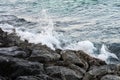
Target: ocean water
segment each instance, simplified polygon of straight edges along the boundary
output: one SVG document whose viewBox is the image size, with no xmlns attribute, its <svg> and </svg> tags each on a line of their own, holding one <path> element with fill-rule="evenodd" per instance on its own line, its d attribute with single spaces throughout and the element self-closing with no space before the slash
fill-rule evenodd
<svg viewBox="0 0 120 80">
<path fill-rule="evenodd" d="M 120 0 L 0 0 L 0 27 L 6 31 L 10 33 L 11 33 L 13 29 L 16 29 L 16 32 L 19 37 L 20 35 L 22 40 L 26 39 L 30 41 L 29 42 L 37 44 L 38 43 L 43 43 L 41 44 L 46 45 L 49 47 L 54 50 L 57 48 L 64 50 L 68 49 L 75 50 L 82 50 L 86 52 L 88 54 L 94 57 L 104 60 L 109 63 L 108 58 L 112 56 L 113 58 L 118 59 L 117 56 L 112 53 L 108 52 L 106 45 L 106 44 L 115 43 L 120 43 Z M 97 45 L 95 44 L 99 44 L 99 48 Z"/>
</svg>

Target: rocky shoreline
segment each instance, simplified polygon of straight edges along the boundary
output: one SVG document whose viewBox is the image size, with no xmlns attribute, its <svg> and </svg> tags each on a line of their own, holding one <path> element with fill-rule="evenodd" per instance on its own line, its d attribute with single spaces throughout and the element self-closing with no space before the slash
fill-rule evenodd
<svg viewBox="0 0 120 80">
<path fill-rule="evenodd" d="M 16 36 L 16 34 L 14 33 L 9 34 L 0 29 L 0 80 L 120 80 L 120 64 L 106 64 L 105 62 L 95 58 L 91 57 L 82 51 L 77 51 L 67 50 L 63 51 L 58 49 L 55 51 L 51 50 L 51 49 L 44 45 L 38 44 L 29 43 L 27 40 L 23 41 L 20 40 L 20 37 Z"/>
</svg>

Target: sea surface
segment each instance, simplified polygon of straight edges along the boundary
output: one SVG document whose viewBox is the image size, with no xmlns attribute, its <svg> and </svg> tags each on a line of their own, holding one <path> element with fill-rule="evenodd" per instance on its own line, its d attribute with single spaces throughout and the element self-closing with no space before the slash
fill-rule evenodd
<svg viewBox="0 0 120 80">
<path fill-rule="evenodd" d="M 108 58 L 110 54 L 109 52 L 105 52 L 106 48 L 105 44 L 112 43 L 120 43 L 120 0 L 0 0 L 0 27 L 4 29 L 6 31 L 10 33 L 14 28 L 16 31 L 17 35 L 21 37 L 21 39 L 25 39 L 29 40 L 29 42 L 37 44 L 38 43 L 43 43 L 41 44 L 46 45 L 49 47 L 54 50 L 57 48 L 65 50 L 67 49 L 76 50 L 83 50 L 87 53 L 95 57 L 97 56 L 99 58 L 103 60 L 109 59 Z M 95 44 L 100 44 L 101 46 L 99 47 L 95 46 Z M 97 53 L 101 54 L 101 55 L 95 54 L 95 51 L 100 51 Z M 110 55 L 113 56 L 117 59 L 118 58 L 114 55 Z"/>
</svg>

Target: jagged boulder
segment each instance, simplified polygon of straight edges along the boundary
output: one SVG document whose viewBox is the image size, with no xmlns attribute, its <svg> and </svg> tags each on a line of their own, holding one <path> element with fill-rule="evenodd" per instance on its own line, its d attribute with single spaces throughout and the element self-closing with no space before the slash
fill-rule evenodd
<svg viewBox="0 0 120 80">
<path fill-rule="evenodd" d="M 60 59 L 60 55 L 56 53 L 52 52 L 54 53 L 52 53 L 46 50 L 33 50 L 32 54 L 31 55 L 28 60 L 34 61 L 45 62 L 55 61 Z"/>
<path fill-rule="evenodd" d="M 74 52 L 76 51 L 67 50 L 65 51 L 61 51 L 62 59 L 66 62 L 75 64 L 79 66 L 80 67 L 87 67 L 88 69 L 88 64 L 84 61 L 85 60 L 81 58 Z"/>
<path fill-rule="evenodd" d="M 10 57 L 8 57 L 0 56 L 0 75 L 7 77 L 14 78 L 19 77 L 17 76 L 29 75 L 33 75 L 40 74 L 44 72 L 43 65 L 43 64 L 36 62 L 31 62 L 26 60 Z"/>
<path fill-rule="evenodd" d="M 49 66 L 51 67 L 47 67 L 46 70 L 47 74 L 51 76 L 51 77 L 63 79 L 61 80 L 81 80 L 83 76 L 71 69 L 65 67 L 59 66 Z"/>
<path fill-rule="evenodd" d="M 119 71 L 120 67 L 116 65 L 112 64 L 108 65 L 106 65 L 94 68 L 86 73 L 83 79 L 84 80 L 97 80 L 98 78 L 98 80 L 103 76 L 107 74 L 117 74 Z"/>
</svg>

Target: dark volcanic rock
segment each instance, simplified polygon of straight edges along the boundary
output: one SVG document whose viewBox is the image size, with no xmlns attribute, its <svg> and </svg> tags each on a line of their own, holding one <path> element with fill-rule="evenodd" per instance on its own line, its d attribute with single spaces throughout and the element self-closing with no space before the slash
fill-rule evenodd
<svg viewBox="0 0 120 80">
<path fill-rule="evenodd" d="M 86 63 L 85 62 L 85 61 L 80 58 L 79 57 L 75 52 L 76 51 L 72 51 L 68 50 L 69 51 L 61 51 L 62 57 L 65 62 L 69 62 L 75 64 L 76 64 L 82 67 L 86 66 L 87 68 L 88 64 Z"/>
<path fill-rule="evenodd" d="M 63 51 L 61 52 L 63 60 L 67 63 L 72 63 L 86 70 L 87 70 L 93 66 L 99 66 L 107 64 L 103 61 L 102 60 L 91 57 L 87 54 L 82 51 L 77 51 L 65 50 L 67 51 Z"/>
<path fill-rule="evenodd" d="M 8 33 L 3 32 L 1 28 L 0 29 L 0 47 L 4 47 L 8 46 L 9 42 L 11 43 L 12 42 L 8 39 L 7 34 Z"/>
<path fill-rule="evenodd" d="M 72 63 L 78 65 L 80 67 L 87 69 L 89 67 L 87 62 L 84 61 L 82 57 L 81 59 L 78 55 L 78 54 L 75 53 L 75 51 L 67 50 L 68 51 L 63 51 L 61 52 L 63 60 L 68 63 Z"/>
<path fill-rule="evenodd" d="M 63 80 L 81 80 L 81 79 L 83 76 L 78 73 L 77 73 L 71 69 L 65 67 L 59 66 L 50 66 L 52 67 L 47 67 L 46 70 L 48 75 L 50 75 L 50 76 L 55 78 L 59 78 Z"/>
<path fill-rule="evenodd" d="M 27 53 L 26 52 L 21 50 L 19 47 L 15 46 L 12 47 L 0 48 L 0 55 L 11 56 L 16 57 L 20 57 L 24 58 L 27 57 Z"/>
<path fill-rule="evenodd" d="M 13 33 L 9 34 L 3 31 L 2 30 L 0 27 L 0 47 L 7 47 L 19 45 L 21 43 L 22 43 L 24 42 L 19 39 L 21 38 L 15 35 L 17 34 Z"/>
<path fill-rule="evenodd" d="M 98 80 L 103 76 L 107 74 L 117 74 L 118 70 L 119 72 L 120 66 L 118 65 L 119 66 L 112 64 L 110 65 L 106 65 L 94 68 L 86 73 L 83 79 L 84 80 L 94 80 L 98 79 Z"/>
<path fill-rule="evenodd" d="M 16 79 L 14 80 L 41 80 L 37 77 L 33 76 L 21 76 Z"/>
<path fill-rule="evenodd" d="M 18 76 L 27 75 L 34 75 L 42 73 L 44 71 L 43 66 L 43 64 L 36 62 L 30 62 L 26 60 L 19 59 L 11 57 L 6 57 L 0 56 L 0 66 L 1 64 L 0 69 L 0 75 L 14 78 Z"/>
<path fill-rule="evenodd" d="M 52 53 L 46 50 L 33 50 L 33 51 L 30 57 L 29 56 L 29 60 L 34 61 L 44 62 L 55 61 L 60 59 L 60 55 L 54 52 Z"/>
<path fill-rule="evenodd" d="M 104 76 L 100 79 L 103 80 L 120 80 L 120 76 L 112 75 L 107 75 L 105 76 Z"/>
<path fill-rule="evenodd" d="M 8 80 L 4 78 L 5 77 L 0 76 L 0 80 Z"/>
<path fill-rule="evenodd" d="M 101 59 L 97 59 L 95 58 L 90 56 L 84 52 L 82 51 L 76 51 L 76 53 L 79 57 L 81 59 L 85 61 L 83 62 L 88 64 L 88 66 L 84 66 L 83 68 L 86 68 L 87 71 L 94 67 L 95 66 L 97 66 L 106 65 L 105 61 L 99 60 Z"/>
<path fill-rule="evenodd" d="M 52 78 L 47 75 L 43 74 L 42 75 L 32 76 L 21 76 L 14 80 L 56 80 Z"/>
</svg>

